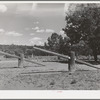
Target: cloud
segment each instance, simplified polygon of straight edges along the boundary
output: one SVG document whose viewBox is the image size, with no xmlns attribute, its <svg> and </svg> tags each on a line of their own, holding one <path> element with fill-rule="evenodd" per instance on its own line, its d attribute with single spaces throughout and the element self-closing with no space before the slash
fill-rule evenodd
<svg viewBox="0 0 100 100">
<path fill-rule="evenodd" d="M 29 40 L 30 44 L 35 45 L 43 45 L 45 43 L 42 42 L 42 38 L 36 37 L 33 38 Z"/>
<path fill-rule="evenodd" d="M 65 32 L 61 30 L 59 33 L 61 35 L 65 34 L 63 33 Z"/>
<path fill-rule="evenodd" d="M 41 30 L 38 30 L 35 32 L 42 33 L 46 31 L 43 29 L 39 29 Z"/>
<path fill-rule="evenodd" d="M 42 38 L 36 37 L 32 38 L 32 39 L 37 41 L 38 40 L 42 40 Z"/>
<path fill-rule="evenodd" d="M 3 34 L 5 32 L 4 29 L 0 29 L 0 34 Z"/>
<path fill-rule="evenodd" d="M 38 33 L 42 33 L 46 31 L 44 29 L 40 29 L 38 26 L 34 28 L 31 28 L 37 32 Z"/>
<path fill-rule="evenodd" d="M 16 31 L 9 31 L 11 32 L 6 32 L 6 35 L 13 36 L 22 36 L 23 34 L 15 32 Z"/>
<path fill-rule="evenodd" d="M 38 20 L 37 22 L 34 22 L 34 24 L 39 24 Z"/>
<path fill-rule="evenodd" d="M 37 27 L 31 29 L 35 30 L 39 30 L 39 29 L 38 25 Z"/>
<path fill-rule="evenodd" d="M 23 34 L 15 32 L 16 31 L 11 31 L 7 32 L 3 29 L 0 29 L 0 34 L 2 34 L 10 36 L 22 36 Z"/>
<path fill-rule="evenodd" d="M 47 30 L 45 32 L 49 33 L 53 33 L 55 31 L 51 29 L 46 29 Z"/>
<path fill-rule="evenodd" d="M 62 37 L 66 37 L 66 33 L 65 35 L 64 31 L 61 30 L 58 34 L 62 36 Z"/>
<path fill-rule="evenodd" d="M 0 5 L 0 12 L 4 13 L 5 12 L 7 11 L 7 7 L 5 5 L 1 4 Z"/>
<path fill-rule="evenodd" d="M 70 4 L 69 3 L 65 3 L 64 8 L 64 12 L 68 11 Z"/>
<path fill-rule="evenodd" d="M 12 44 L 17 44 L 15 45 L 20 44 L 20 41 L 16 40 L 15 40 L 14 41 L 13 39 Z"/>
<path fill-rule="evenodd" d="M 36 31 L 38 33 L 43 33 L 44 32 L 49 33 L 53 33 L 55 31 L 51 29 L 45 29 L 47 30 L 43 29 L 40 29 L 38 26 L 34 28 L 31 28 Z"/>
<path fill-rule="evenodd" d="M 34 33 L 30 33 L 30 35 L 36 35 Z"/>
</svg>

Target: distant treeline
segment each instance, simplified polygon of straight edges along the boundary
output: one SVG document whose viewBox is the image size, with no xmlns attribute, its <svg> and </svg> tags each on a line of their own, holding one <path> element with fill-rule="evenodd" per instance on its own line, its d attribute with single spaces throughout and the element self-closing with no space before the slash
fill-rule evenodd
<svg viewBox="0 0 100 100">
<path fill-rule="evenodd" d="M 0 51 L 6 52 L 14 55 L 18 55 L 17 56 L 21 53 L 22 53 L 26 56 L 24 57 L 33 56 L 45 56 L 49 55 L 45 53 L 37 50 L 33 49 L 33 46 L 20 45 L 16 45 L 12 44 L 13 45 L 0 45 Z M 43 48 L 44 48 L 44 46 L 38 46 L 36 47 Z M 6 57 L 7 57 L 7 56 L 6 55 Z"/>
<path fill-rule="evenodd" d="M 53 34 L 49 37 L 48 38 L 46 43 L 44 43 L 44 46 L 40 46 L 39 44 L 39 46 L 35 45 L 34 46 L 38 47 L 44 49 L 55 52 L 66 55 L 70 55 L 69 54 L 71 50 L 76 52 L 76 56 L 81 55 L 86 55 L 84 56 L 92 55 L 92 50 L 88 47 L 89 46 L 85 44 L 84 41 L 79 42 L 79 43 L 72 46 L 70 44 L 68 37 L 64 37 L 64 38 L 60 35 L 59 35 L 56 33 L 51 33 Z M 52 55 L 38 50 L 35 50 L 33 47 L 33 46 L 21 45 L 17 45 L 13 44 L 11 45 L 0 45 L 0 51 L 2 51 L 15 55 L 19 56 L 20 53 L 22 53 L 26 56 L 24 57 L 40 56 L 48 56 Z"/>
</svg>

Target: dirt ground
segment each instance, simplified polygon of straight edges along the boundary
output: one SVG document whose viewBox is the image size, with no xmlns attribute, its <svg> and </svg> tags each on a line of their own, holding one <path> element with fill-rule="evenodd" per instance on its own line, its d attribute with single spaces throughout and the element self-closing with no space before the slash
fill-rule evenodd
<svg viewBox="0 0 100 100">
<path fill-rule="evenodd" d="M 24 68 L 18 68 L 17 65 L 18 64 L 17 60 L 7 60 L 5 61 L 0 61 L 0 90 L 100 90 L 100 71 L 96 69 L 88 67 L 89 66 L 78 64 L 76 64 L 76 68 L 77 68 L 76 72 L 72 74 L 69 74 L 68 70 L 68 66 L 66 63 L 50 62 L 41 62 L 46 65 L 44 66 L 40 66 L 33 64 L 24 62 Z M 98 67 L 100 67 L 100 65 L 95 65 Z"/>
</svg>

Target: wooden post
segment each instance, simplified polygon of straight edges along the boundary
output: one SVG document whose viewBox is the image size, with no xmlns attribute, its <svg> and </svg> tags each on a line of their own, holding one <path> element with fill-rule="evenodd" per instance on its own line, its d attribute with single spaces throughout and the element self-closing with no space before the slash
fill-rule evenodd
<svg viewBox="0 0 100 100">
<path fill-rule="evenodd" d="M 70 54 L 70 58 L 68 64 L 68 68 L 69 72 L 74 72 L 76 70 L 75 65 L 75 52 L 71 51 Z"/>
<path fill-rule="evenodd" d="M 33 54 L 32 53 L 31 58 L 34 58 Z"/>
<path fill-rule="evenodd" d="M 20 54 L 20 58 L 18 60 L 18 67 L 23 68 L 24 56 L 24 54 Z"/>
</svg>

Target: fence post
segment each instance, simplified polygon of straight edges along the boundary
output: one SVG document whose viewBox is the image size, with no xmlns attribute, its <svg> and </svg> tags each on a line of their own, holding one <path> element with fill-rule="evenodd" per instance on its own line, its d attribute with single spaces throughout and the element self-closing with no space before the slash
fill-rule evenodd
<svg viewBox="0 0 100 100">
<path fill-rule="evenodd" d="M 32 53 L 31 58 L 34 58 L 33 54 Z"/>
<path fill-rule="evenodd" d="M 75 53 L 76 52 L 72 51 L 70 53 L 70 58 L 68 62 L 68 71 L 70 72 L 74 72 L 76 70 L 75 65 L 75 60 L 76 56 L 75 58 Z"/>
<path fill-rule="evenodd" d="M 24 59 L 24 54 L 20 54 L 20 58 L 18 60 L 18 67 L 23 68 L 23 64 L 24 60 L 23 57 Z"/>
</svg>

